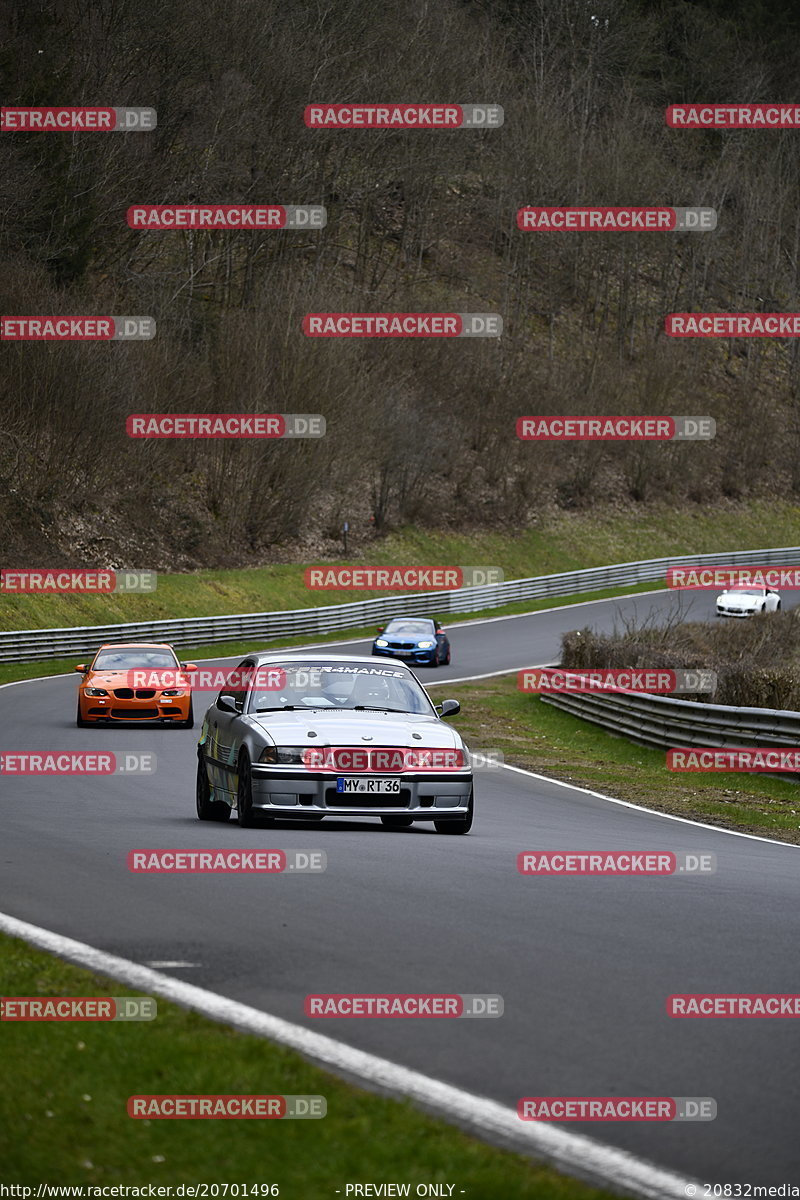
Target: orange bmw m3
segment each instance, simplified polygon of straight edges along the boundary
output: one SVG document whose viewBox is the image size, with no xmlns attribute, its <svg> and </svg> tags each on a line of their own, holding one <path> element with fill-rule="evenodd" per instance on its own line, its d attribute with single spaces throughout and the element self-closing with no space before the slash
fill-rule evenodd
<svg viewBox="0 0 800 1200">
<path fill-rule="evenodd" d="M 195 664 L 179 661 L 172 647 L 166 644 L 147 643 L 109 644 L 101 646 L 90 665 L 82 664 L 74 668 L 84 676 L 79 684 L 76 725 L 80 728 L 100 723 L 129 722 L 166 723 L 189 729 L 194 725 L 191 682 L 187 674 L 197 669 Z"/>
</svg>

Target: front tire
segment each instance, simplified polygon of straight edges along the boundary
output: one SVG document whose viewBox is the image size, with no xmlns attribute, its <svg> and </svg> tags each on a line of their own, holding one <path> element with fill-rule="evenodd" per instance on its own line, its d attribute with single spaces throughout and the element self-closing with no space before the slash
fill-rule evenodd
<svg viewBox="0 0 800 1200">
<path fill-rule="evenodd" d="M 77 712 L 76 721 L 76 726 L 79 728 L 88 728 L 91 723 L 86 721 L 82 718 L 81 713 L 80 700 L 78 700 Z"/>
<path fill-rule="evenodd" d="M 223 801 L 215 801 L 211 799 L 211 791 L 207 773 L 203 759 L 198 755 L 198 762 L 196 782 L 196 807 L 197 815 L 200 820 L 224 822 L 229 820 L 231 808 Z"/>
<path fill-rule="evenodd" d="M 472 826 L 474 811 L 474 790 L 471 790 L 469 799 L 467 816 L 463 818 L 453 818 L 434 820 L 434 826 L 437 833 L 449 835 L 459 835 L 468 833 Z"/>
<path fill-rule="evenodd" d="M 179 728 L 188 729 L 192 729 L 194 725 L 193 702 L 191 698 L 187 718 L 185 721 L 177 723 Z"/>
</svg>

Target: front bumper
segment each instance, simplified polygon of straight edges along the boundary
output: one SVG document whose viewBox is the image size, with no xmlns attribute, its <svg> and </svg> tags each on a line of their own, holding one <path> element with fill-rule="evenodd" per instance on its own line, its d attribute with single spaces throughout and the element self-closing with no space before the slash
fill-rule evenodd
<svg viewBox="0 0 800 1200">
<path fill-rule="evenodd" d="M 430 665 L 435 661 L 436 649 L 418 650 L 398 650 L 390 648 L 377 648 L 373 647 L 372 654 L 379 657 L 386 657 L 410 664 L 423 665 Z"/>
<path fill-rule="evenodd" d="M 157 696 L 146 698 L 128 697 L 120 698 L 111 694 L 106 697 L 91 697 L 81 693 L 79 697 L 79 703 L 82 721 L 102 723 L 152 723 L 165 722 L 169 723 L 185 721 L 189 718 L 191 702 L 190 693 L 183 696 L 165 698 Z"/>
<path fill-rule="evenodd" d="M 756 609 L 737 609 L 727 608 L 717 605 L 717 616 L 740 618 L 746 618 L 754 615 Z"/>
<path fill-rule="evenodd" d="M 431 820 L 449 816 L 462 817 L 467 815 L 473 780 L 472 772 L 402 774 L 399 795 L 376 795 L 336 793 L 336 774 L 328 773 L 301 772 L 255 764 L 251 768 L 253 810 L 264 815 L 285 815 L 301 817 L 305 814 L 355 816 L 404 815 L 417 820 Z"/>
</svg>

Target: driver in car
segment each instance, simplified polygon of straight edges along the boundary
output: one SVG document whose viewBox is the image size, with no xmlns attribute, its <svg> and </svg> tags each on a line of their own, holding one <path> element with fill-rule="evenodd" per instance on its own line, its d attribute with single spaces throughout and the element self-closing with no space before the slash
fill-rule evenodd
<svg viewBox="0 0 800 1200">
<path fill-rule="evenodd" d="M 385 709 L 392 707 L 391 700 L 391 691 L 388 679 L 368 674 L 357 678 L 353 692 L 353 707 L 359 707 Z"/>
</svg>

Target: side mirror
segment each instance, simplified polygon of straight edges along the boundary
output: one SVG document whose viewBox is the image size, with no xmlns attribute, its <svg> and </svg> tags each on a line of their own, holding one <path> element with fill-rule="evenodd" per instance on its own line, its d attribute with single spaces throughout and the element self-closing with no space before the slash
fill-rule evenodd
<svg viewBox="0 0 800 1200">
<path fill-rule="evenodd" d="M 233 696 L 229 694 L 221 694 L 216 701 L 216 707 L 221 711 L 235 714 L 239 711 L 236 706 Z"/>
<path fill-rule="evenodd" d="M 75 665 L 74 670 L 84 674 L 87 672 L 88 668 L 86 664 Z"/>
<path fill-rule="evenodd" d="M 197 665 L 193 663 L 187 662 L 181 662 L 180 665 L 182 669 L 189 672 L 193 672 L 197 670 Z"/>
<path fill-rule="evenodd" d="M 437 708 L 442 718 L 455 715 L 460 712 L 460 703 L 453 699 L 446 699 Z"/>
<path fill-rule="evenodd" d="M 378 627 L 377 632 L 378 634 L 382 634 L 385 630 L 385 625 L 384 627 L 383 625 Z"/>
</svg>

